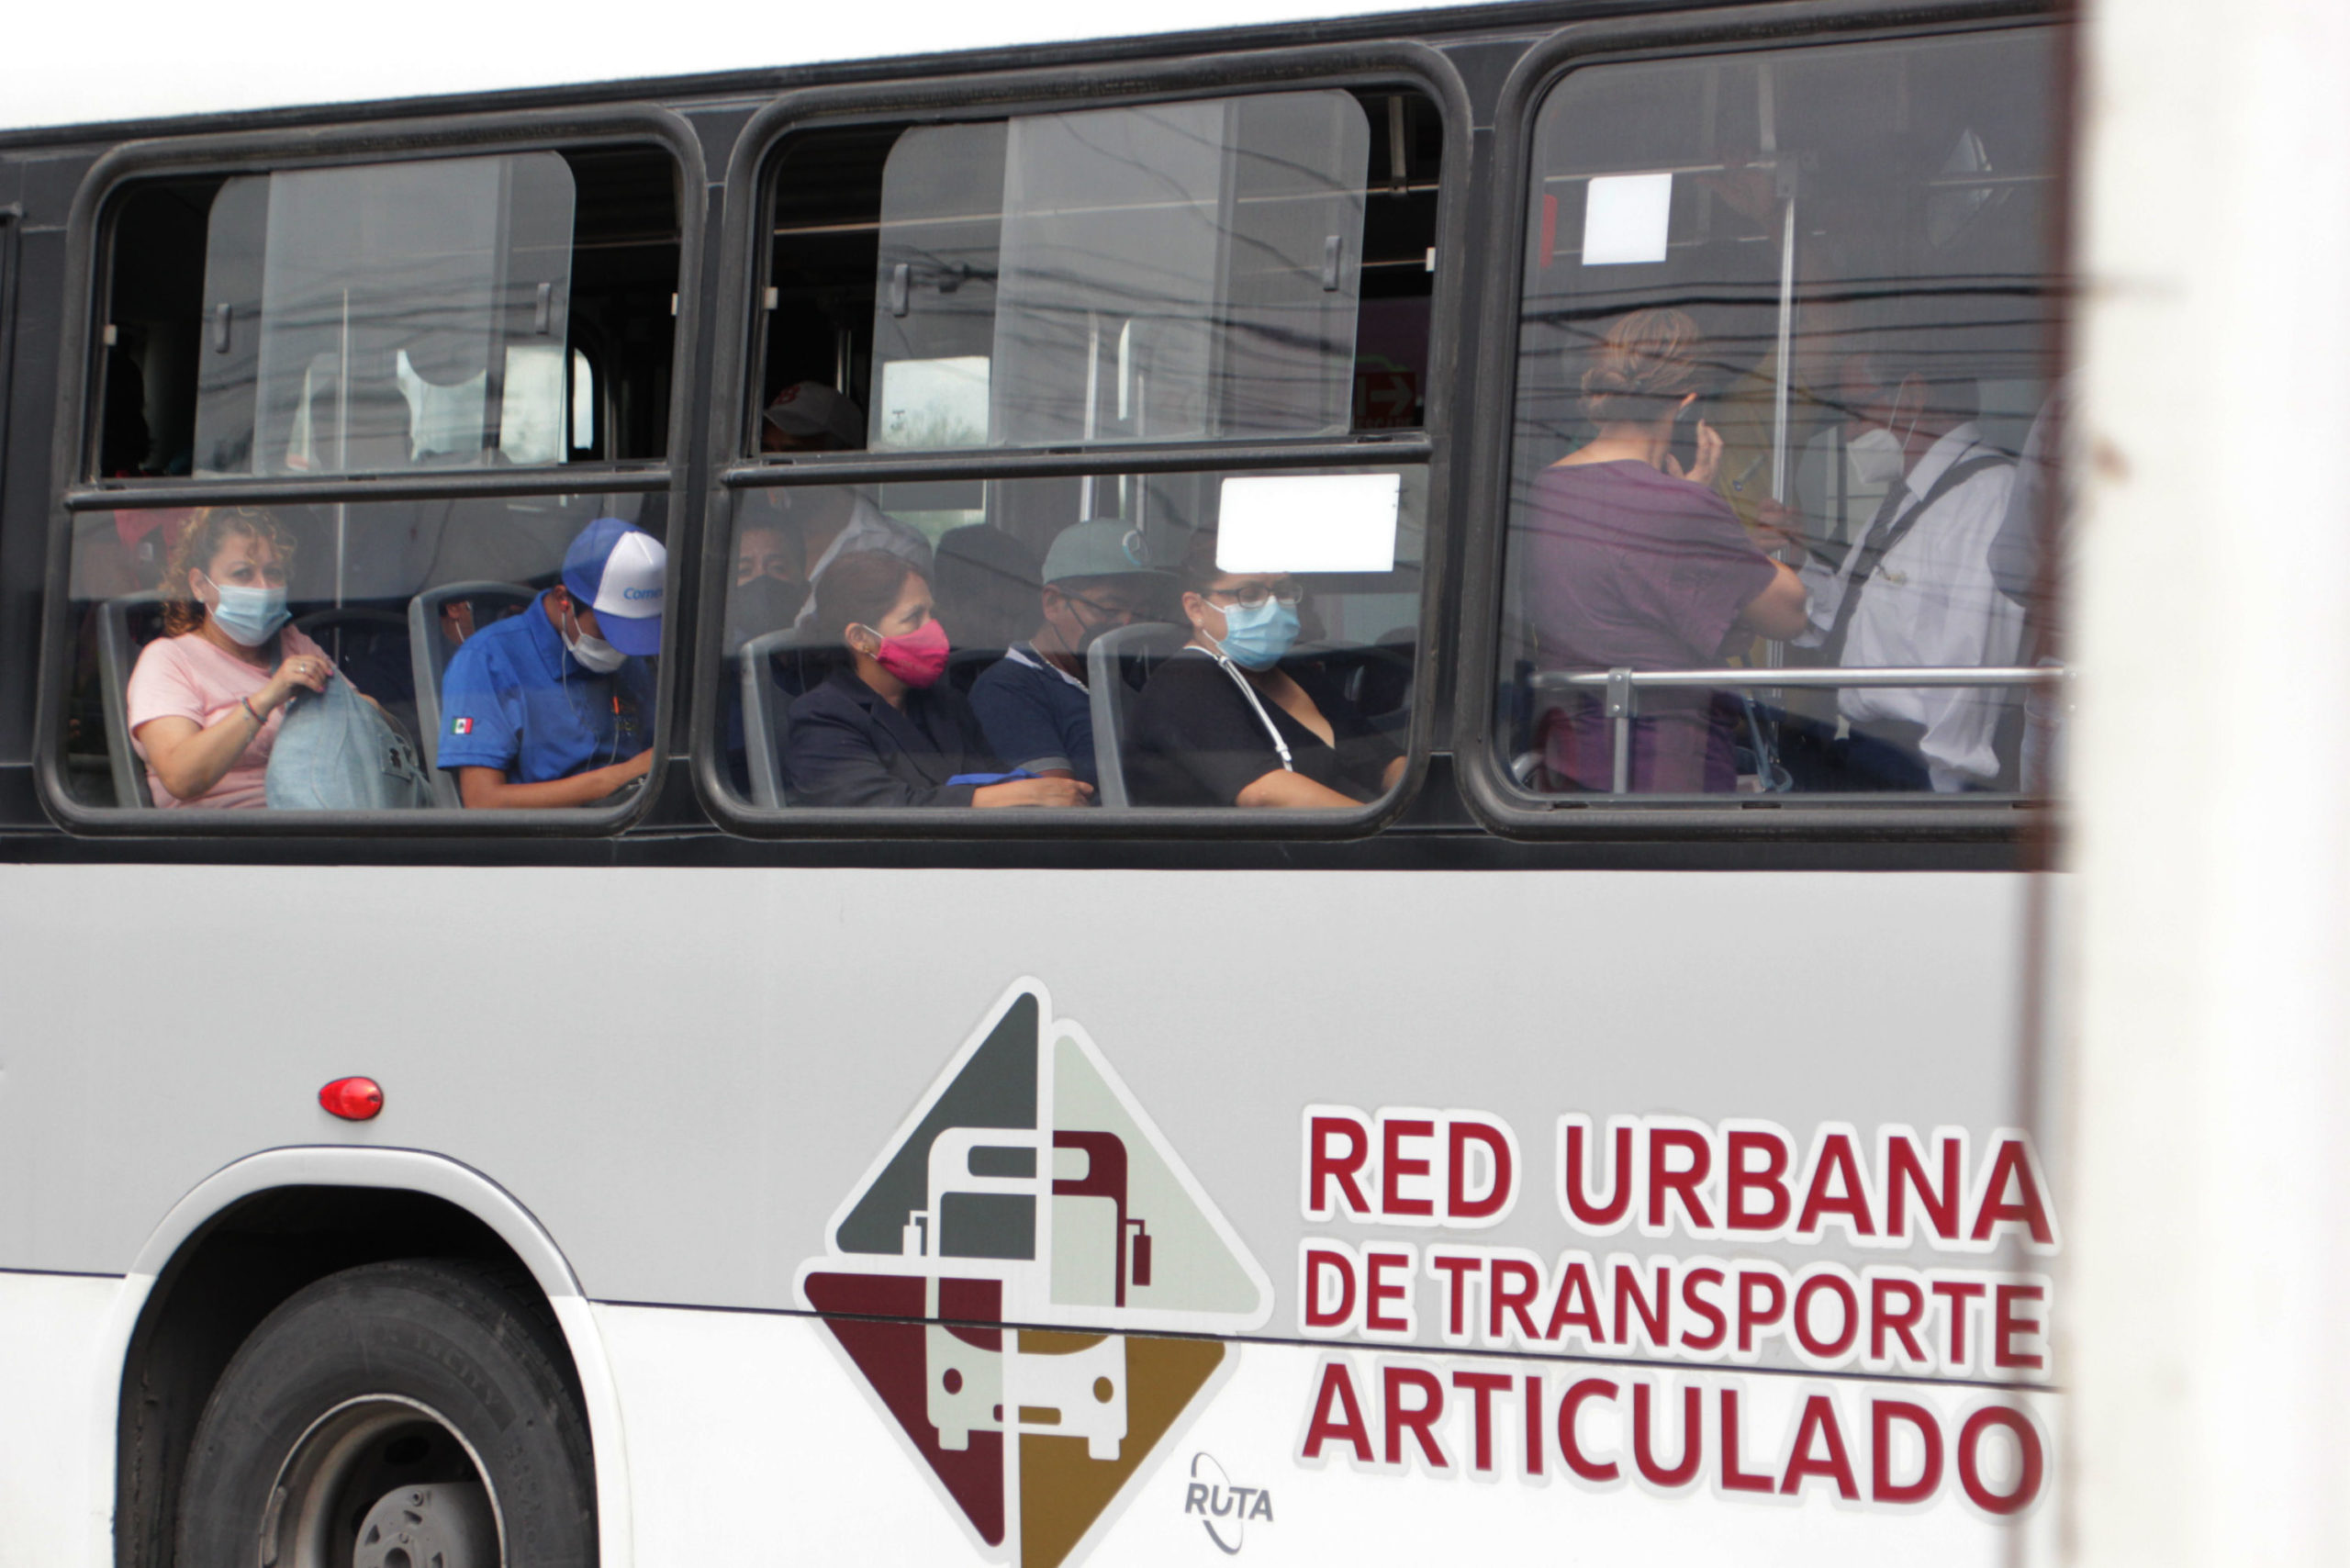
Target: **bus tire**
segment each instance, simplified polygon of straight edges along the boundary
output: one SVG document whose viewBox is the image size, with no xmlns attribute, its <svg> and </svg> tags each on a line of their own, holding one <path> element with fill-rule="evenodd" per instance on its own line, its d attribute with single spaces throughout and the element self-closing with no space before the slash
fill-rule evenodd
<svg viewBox="0 0 2350 1568">
<path fill-rule="evenodd" d="M 356 1267 L 319 1280 L 282 1303 L 247 1338 L 220 1377 L 197 1427 L 180 1493 L 175 1562 L 186 1568 L 274 1562 L 276 1568 L 444 1562 L 447 1568 L 590 1568 L 597 1559 L 594 1471 L 587 1423 L 553 1316 L 528 1281 L 476 1262 L 417 1259 Z"/>
</svg>

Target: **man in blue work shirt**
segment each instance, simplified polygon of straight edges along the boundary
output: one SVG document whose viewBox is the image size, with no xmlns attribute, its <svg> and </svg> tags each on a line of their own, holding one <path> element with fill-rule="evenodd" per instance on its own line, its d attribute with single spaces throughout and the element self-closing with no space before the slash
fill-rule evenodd
<svg viewBox="0 0 2350 1568">
<path fill-rule="evenodd" d="M 1032 641 L 1015 646 L 978 678 L 969 697 L 993 751 L 1008 766 L 1047 777 L 1066 777 L 1098 785 L 1086 654 L 1095 638 L 1150 612 L 1164 577 L 1142 566 L 1129 549 L 1129 523 L 1096 520 L 1063 529 L 1047 551 L 1043 569 L 1042 617 Z"/>
<path fill-rule="evenodd" d="M 648 773 L 655 693 L 646 659 L 660 648 L 666 565 L 664 545 L 641 530 L 609 516 L 587 526 L 564 557 L 561 584 L 542 593 L 522 612 L 477 631 L 453 656 L 443 679 L 437 766 L 455 772 L 463 802 L 468 808 L 554 808 L 592 804 Z"/>
</svg>

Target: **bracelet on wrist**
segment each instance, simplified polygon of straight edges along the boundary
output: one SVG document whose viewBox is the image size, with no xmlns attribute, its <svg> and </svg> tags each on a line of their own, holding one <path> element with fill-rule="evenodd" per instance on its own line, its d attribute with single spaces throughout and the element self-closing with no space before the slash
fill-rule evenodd
<svg viewBox="0 0 2350 1568">
<path fill-rule="evenodd" d="M 249 698 L 240 697 L 240 705 L 248 716 L 252 718 L 257 726 L 265 726 L 265 719 L 251 703 Z"/>
</svg>

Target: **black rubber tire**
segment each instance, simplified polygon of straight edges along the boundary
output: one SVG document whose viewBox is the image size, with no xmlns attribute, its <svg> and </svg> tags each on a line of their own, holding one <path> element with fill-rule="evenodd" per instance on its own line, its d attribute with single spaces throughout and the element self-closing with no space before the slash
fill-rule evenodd
<svg viewBox="0 0 2350 1568">
<path fill-rule="evenodd" d="M 488 1266 L 458 1260 L 420 1260 L 370 1264 L 327 1276 L 288 1298 L 255 1328 L 228 1365 L 199 1421 L 180 1494 L 176 1568 L 251 1568 L 279 1468 L 314 1421 L 346 1402 L 386 1394 L 420 1401 L 445 1418 L 478 1458 L 504 1525 L 506 1568 L 593 1568 L 598 1557 L 593 1462 L 588 1427 L 551 1313 L 535 1290 Z"/>
</svg>

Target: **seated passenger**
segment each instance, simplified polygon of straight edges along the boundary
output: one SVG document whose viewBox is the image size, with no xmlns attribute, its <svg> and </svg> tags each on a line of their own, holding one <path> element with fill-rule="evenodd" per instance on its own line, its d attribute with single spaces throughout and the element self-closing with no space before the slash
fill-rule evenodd
<svg viewBox="0 0 2350 1568">
<path fill-rule="evenodd" d="M 897 807 L 1082 805 L 1092 796 L 1091 787 L 1067 778 L 1006 778 L 968 703 L 941 683 L 951 644 L 934 615 L 928 580 L 898 556 L 879 551 L 839 556 L 815 588 L 816 611 L 824 626 L 835 628 L 853 662 L 794 702 L 789 710 L 782 757 L 788 797 L 797 805 Z"/>
<path fill-rule="evenodd" d="M 1129 625 L 1150 607 L 1160 574 L 1143 570 L 1125 547 L 1130 527 L 1122 521 L 1086 521 L 1061 531 L 1046 554 L 1043 570 L 1042 615 L 1030 642 L 1016 644 L 979 677 L 969 698 L 995 753 L 1019 768 L 1044 776 L 1073 777 L 1091 786 L 1098 783 L 1086 655 L 1094 640 L 1107 631 Z"/>
<path fill-rule="evenodd" d="M 286 583 L 295 541 L 272 514 L 257 508 L 207 508 L 182 532 L 168 559 L 162 584 L 164 635 L 144 646 L 127 686 L 127 712 L 134 748 L 146 762 L 150 789 L 156 806 L 257 809 L 265 806 L 265 772 L 286 702 L 299 690 L 323 691 L 336 671 L 332 661 L 314 641 L 286 625 Z"/>
<path fill-rule="evenodd" d="M 737 530 L 735 574 L 728 599 L 724 651 L 730 657 L 753 638 L 789 627 L 807 599 L 808 589 L 801 577 L 801 549 L 799 529 L 787 513 L 748 510 L 775 498 L 776 491 L 747 497 Z"/>
<path fill-rule="evenodd" d="M 1723 445 L 1709 423 L 1697 424 L 1695 463 L 1686 472 L 1670 452 L 1676 423 L 1696 400 L 1700 347 L 1695 323 L 1679 309 L 1634 310 L 1612 327 L 1582 380 L 1596 436 L 1537 476 L 1525 543 L 1527 605 L 1538 671 L 1660 670 L 1714 667 L 1756 636 L 1790 639 L 1806 630 L 1807 592 L 1795 572 L 1765 554 L 1714 486 Z M 1736 786 L 1732 745 L 1740 710 L 1735 700 L 1707 689 L 1659 689 L 1641 691 L 1632 729 L 1629 786 L 1633 790 L 1729 791 Z M 1601 692 L 1573 689 L 1548 701 L 1537 722 L 1542 764 L 1537 788 L 1608 790 L 1613 783 L 1613 734 Z"/>
<path fill-rule="evenodd" d="M 1155 670 L 1137 701 L 1125 762 L 1130 795 L 1138 805 L 1352 808 L 1393 790 L 1404 773 L 1404 756 L 1308 664 L 1282 664 L 1299 633 L 1302 588 L 1286 575 L 1224 573 L 1214 564 L 1216 537 L 1204 533 L 1194 538 L 1181 575 L 1182 610 L 1193 632 L 1189 643 Z"/>
<path fill-rule="evenodd" d="M 615 518 L 602 518 L 582 530 L 565 554 L 560 584 L 541 593 L 523 611 L 480 629 L 455 652 L 443 677 L 437 767 L 455 772 L 463 803 L 469 808 L 558 808 L 594 804 L 649 772 L 655 690 L 645 660 L 660 648 L 666 551 L 653 536 Z"/>
</svg>

